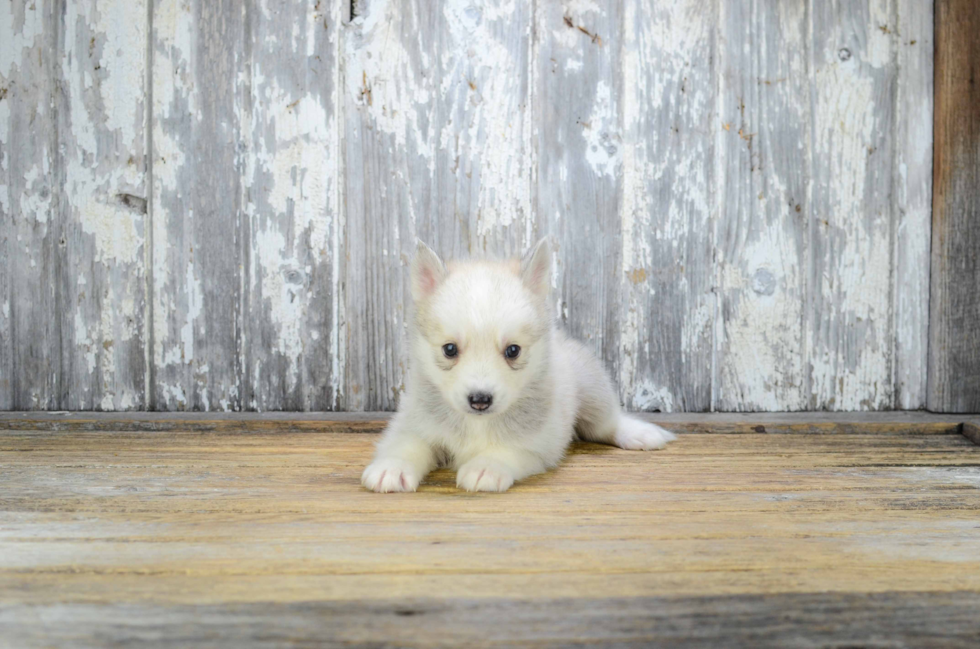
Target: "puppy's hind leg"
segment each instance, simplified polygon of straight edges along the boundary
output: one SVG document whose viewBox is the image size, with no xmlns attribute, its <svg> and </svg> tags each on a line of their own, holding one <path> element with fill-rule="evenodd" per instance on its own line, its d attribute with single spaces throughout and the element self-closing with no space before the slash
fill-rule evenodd
<svg viewBox="0 0 980 649">
<path fill-rule="evenodd" d="M 676 440 L 676 435 L 654 424 L 620 412 L 618 424 L 613 444 L 623 449 L 636 450 L 658 450 L 664 448 L 668 442 Z"/>
</svg>

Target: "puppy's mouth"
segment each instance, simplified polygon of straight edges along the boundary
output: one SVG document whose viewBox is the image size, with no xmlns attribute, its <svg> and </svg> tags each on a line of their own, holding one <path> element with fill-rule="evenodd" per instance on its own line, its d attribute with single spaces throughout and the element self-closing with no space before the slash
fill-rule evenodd
<svg viewBox="0 0 980 649">
<path fill-rule="evenodd" d="M 467 413 L 471 415 L 479 417 L 482 416 L 487 416 L 494 413 L 497 410 L 491 406 L 486 406 L 479 408 L 474 408 L 467 405 Z"/>
</svg>

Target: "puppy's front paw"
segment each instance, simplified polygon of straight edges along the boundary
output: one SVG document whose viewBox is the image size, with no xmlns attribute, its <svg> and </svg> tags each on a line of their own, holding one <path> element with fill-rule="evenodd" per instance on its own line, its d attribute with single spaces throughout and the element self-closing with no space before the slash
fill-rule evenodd
<svg viewBox="0 0 980 649">
<path fill-rule="evenodd" d="M 668 442 L 676 440 L 676 435 L 654 424 L 629 417 L 623 417 L 616 433 L 615 442 L 620 448 L 631 450 L 658 450 L 664 448 Z"/>
<path fill-rule="evenodd" d="M 478 457 L 463 465 L 457 472 L 457 487 L 469 491 L 505 492 L 514 482 L 514 474 L 512 469 L 502 462 L 492 459 Z"/>
<path fill-rule="evenodd" d="M 379 493 L 398 492 L 413 492 L 417 490 L 421 477 L 410 464 L 402 460 L 393 458 L 378 459 L 368 466 L 363 473 L 361 480 L 363 486 L 368 489 Z"/>
</svg>

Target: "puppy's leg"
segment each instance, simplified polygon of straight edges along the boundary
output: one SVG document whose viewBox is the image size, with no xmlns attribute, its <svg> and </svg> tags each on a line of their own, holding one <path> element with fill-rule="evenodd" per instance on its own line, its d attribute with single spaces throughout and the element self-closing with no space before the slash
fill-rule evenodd
<svg viewBox="0 0 980 649">
<path fill-rule="evenodd" d="M 578 391 L 579 397 L 579 405 L 576 422 L 576 432 L 581 439 L 611 445 L 630 450 L 652 450 L 664 448 L 668 442 L 676 439 L 675 435 L 656 425 L 626 414 L 622 410 L 609 378 L 597 360 L 590 355 L 589 359 L 581 361 L 584 371 L 579 374 L 581 381 Z"/>
<path fill-rule="evenodd" d="M 423 477 L 436 466 L 435 453 L 430 445 L 407 429 L 397 416 L 389 426 L 378 445 L 374 460 L 363 472 L 361 480 L 364 487 L 377 493 L 415 491 Z"/>
<path fill-rule="evenodd" d="M 457 471 L 457 487 L 470 491 L 479 491 L 502 492 L 508 490 L 514 482 L 535 474 L 544 472 L 547 468 L 544 461 L 538 456 L 524 449 L 503 447 L 486 450 L 462 465 Z"/>
</svg>

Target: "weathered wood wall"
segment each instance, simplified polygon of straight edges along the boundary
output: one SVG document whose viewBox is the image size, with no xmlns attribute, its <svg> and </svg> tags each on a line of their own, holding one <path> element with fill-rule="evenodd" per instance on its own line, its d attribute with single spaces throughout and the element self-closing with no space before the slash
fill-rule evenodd
<svg viewBox="0 0 980 649">
<path fill-rule="evenodd" d="M 493 0 L 360 0 L 351 19 L 347 1 L 273 2 L 217 0 L 14 0 L 0 5 L 0 409 L 392 409 L 405 378 L 406 267 L 417 235 L 445 255 L 514 254 L 545 233 L 560 245 L 554 278 L 556 317 L 603 355 L 630 408 L 673 411 L 919 408 L 926 402 L 932 161 L 933 3 L 919 0 L 754 0 L 747 3 L 631 0 L 620 3 Z"/>
</svg>

